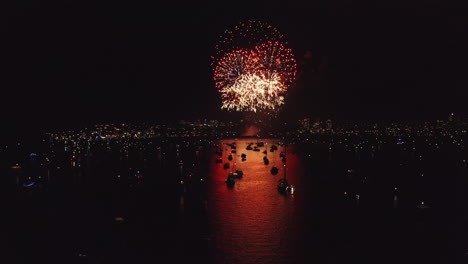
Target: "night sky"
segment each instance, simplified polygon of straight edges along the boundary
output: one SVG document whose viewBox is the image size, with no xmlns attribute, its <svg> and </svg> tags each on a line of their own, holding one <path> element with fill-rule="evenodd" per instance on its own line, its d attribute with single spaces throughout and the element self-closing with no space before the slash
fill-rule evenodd
<svg viewBox="0 0 468 264">
<path fill-rule="evenodd" d="M 2 118 L 13 131 L 28 128 L 43 128 L 94 121 L 119 120 L 167 120 L 203 118 L 222 118 L 225 113 L 219 110 L 221 103 L 212 81 L 210 58 L 219 35 L 227 28 L 244 19 L 259 19 L 269 22 L 285 34 L 299 62 L 300 74 L 296 85 L 290 89 L 283 115 L 288 118 L 315 117 L 328 117 L 356 119 L 427 119 L 446 118 L 451 111 L 468 115 L 467 106 L 468 16 L 458 15 L 452 10 L 435 8 L 389 9 L 364 9 L 349 5 L 339 8 L 292 9 L 278 6 L 274 9 L 183 9 L 136 6 L 84 5 L 76 0 L 57 4 L 31 3 L 16 3 L 5 9 L 0 26 L 3 50 L 1 62 L 4 75 L 2 79 Z"/>
</svg>

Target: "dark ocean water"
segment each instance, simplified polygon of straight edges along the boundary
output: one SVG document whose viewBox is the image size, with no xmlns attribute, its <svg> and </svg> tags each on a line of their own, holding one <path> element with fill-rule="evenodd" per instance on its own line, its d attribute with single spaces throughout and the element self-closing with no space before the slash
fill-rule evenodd
<svg viewBox="0 0 468 264">
<path fill-rule="evenodd" d="M 4 226 L 7 239 L 7 257 L 13 259 L 7 263 L 295 263 L 466 263 L 467 208 L 466 203 L 467 169 L 458 163 L 462 154 L 442 149 L 437 152 L 426 151 L 423 160 L 412 154 L 391 149 L 383 150 L 376 154 L 348 152 L 338 149 L 329 152 L 328 148 L 291 145 L 273 152 L 268 151 L 272 143 L 278 145 L 275 139 L 233 139 L 216 142 L 218 147 L 203 148 L 185 147 L 177 155 L 173 145 L 168 145 L 164 155 L 143 152 L 133 161 L 124 161 L 112 154 L 103 153 L 88 157 L 82 170 L 51 171 L 50 182 L 37 189 L 13 189 L 6 192 L 8 202 L 3 211 L 8 223 Z M 296 188 L 295 194 L 280 194 L 276 187 L 279 179 L 284 176 L 284 164 L 278 154 L 282 151 L 286 152 L 286 177 Z M 136 180 L 126 177 L 116 178 L 122 168 L 130 166 L 141 168 L 142 179 Z M 245 174 L 231 189 L 224 181 L 231 170 L 240 168 Z M 267 143 L 260 151 L 245 150 L 248 143 L 259 141 Z M 223 165 L 229 154 L 233 155 L 230 168 L 225 170 Z M 237 143 L 237 153 L 231 153 L 231 148 L 223 143 Z M 269 173 L 272 166 L 280 168 L 277 176 Z M 269 166 L 263 163 L 263 156 L 269 157 Z M 224 149 L 221 157 L 215 153 L 218 148 Z M 430 208 L 418 209 L 422 201 Z M 240 157 L 243 152 L 248 156 L 244 162 Z M 215 163 L 215 158 L 223 158 L 223 163 Z M 177 158 L 183 159 L 182 172 Z M 124 221 L 117 221 L 115 217 L 122 217 Z"/>
</svg>

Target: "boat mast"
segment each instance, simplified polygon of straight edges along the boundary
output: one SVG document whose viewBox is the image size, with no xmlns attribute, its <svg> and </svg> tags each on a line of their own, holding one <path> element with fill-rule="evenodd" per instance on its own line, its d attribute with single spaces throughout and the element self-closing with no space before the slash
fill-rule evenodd
<svg viewBox="0 0 468 264">
<path fill-rule="evenodd" d="M 286 154 L 286 144 L 283 149 L 284 149 L 284 156 L 283 158 L 285 159 L 284 166 L 284 177 L 282 178 L 286 179 L 286 161 L 287 163 Z"/>
<path fill-rule="evenodd" d="M 286 164 L 284 164 L 284 170 L 283 168 L 284 174 L 283 179 L 286 179 Z"/>
<path fill-rule="evenodd" d="M 234 166 L 235 167 L 237 160 L 237 142 L 237 138 L 235 138 L 235 142 L 234 143 L 235 148 L 234 150 L 236 151 L 235 153 L 231 153 L 234 154 L 233 163 L 233 168 Z M 233 169 L 233 172 L 235 172 L 234 167 Z"/>
</svg>

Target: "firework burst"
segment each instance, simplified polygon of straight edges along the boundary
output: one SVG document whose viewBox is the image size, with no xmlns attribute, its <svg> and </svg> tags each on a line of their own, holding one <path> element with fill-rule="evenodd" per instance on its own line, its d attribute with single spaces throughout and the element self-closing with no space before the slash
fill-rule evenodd
<svg viewBox="0 0 468 264">
<path fill-rule="evenodd" d="M 284 36 L 271 26 L 257 21 L 249 21 L 245 23 L 241 23 L 232 30 L 227 30 L 221 38 L 220 43 L 216 46 L 217 56 L 213 57 L 214 79 L 216 86 L 221 94 L 222 100 L 222 109 L 246 112 L 256 112 L 261 111 L 276 112 L 284 102 L 284 95 L 288 88 L 294 81 L 296 74 L 296 62 L 291 49 L 286 47 L 287 43 L 284 40 Z"/>
</svg>

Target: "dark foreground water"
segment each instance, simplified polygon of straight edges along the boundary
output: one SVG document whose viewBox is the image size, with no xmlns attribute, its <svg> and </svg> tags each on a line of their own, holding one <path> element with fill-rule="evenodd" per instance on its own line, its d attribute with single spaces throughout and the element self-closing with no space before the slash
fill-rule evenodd
<svg viewBox="0 0 468 264">
<path fill-rule="evenodd" d="M 327 148 L 294 146 L 280 147 L 277 140 L 238 139 L 218 141 L 216 147 L 204 148 L 185 147 L 177 153 L 172 145 L 161 151 L 165 154 L 142 153 L 136 165 L 109 154 L 97 154 L 84 160 L 82 170 L 51 171 L 50 181 L 41 188 L 33 189 L 9 190 L 3 212 L 3 218 L 7 220 L 3 232 L 6 236 L 6 263 L 363 263 L 467 263 L 467 209 L 466 202 L 467 170 L 459 162 L 460 155 L 450 152 L 426 153 L 423 160 L 409 153 L 387 150 L 375 155 L 334 150 L 330 152 Z M 282 150 L 286 152 L 287 180 L 296 187 L 295 193 L 284 195 L 277 191 L 277 180 L 284 176 L 283 163 L 279 155 Z M 229 189 L 224 181 L 235 162 L 235 169 L 242 169 L 245 176 Z M 137 180 L 122 173 L 127 166 L 140 166 L 142 178 Z M 229 169 L 223 168 L 231 149 L 226 143 L 237 143 L 237 153 L 233 154 Z M 246 150 L 248 143 L 259 141 L 267 143 L 260 151 Z M 280 169 L 276 176 L 269 172 L 273 165 Z M 271 143 L 277 145 L 278 151 L 269 151 Z M 263 163 L 263 156 L 269 157 L 269 166 Z M 419 210 L 422 201 L 430 207 Z M 248 156 L 244 162 L 240 157 L 243 152 Z M 220 157 L 216 152 L 219 148 L 224 150 Z M 183 160 L 182 171 L 177 156 Z M 221 158 L 224 163 L 216 163 L 215 158 Z"/>
</svg>

